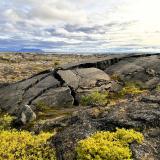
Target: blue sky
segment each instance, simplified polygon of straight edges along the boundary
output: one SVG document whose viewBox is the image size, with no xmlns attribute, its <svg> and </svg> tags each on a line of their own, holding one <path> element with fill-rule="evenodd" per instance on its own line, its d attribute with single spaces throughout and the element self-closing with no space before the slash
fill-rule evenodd
<svg viewBox="0 0 160 160">
<path fill-rule="evenodd" d="M 143 51 L 152 52 L 160 52 L 160 8 L 160 0 L 47 0 L 43 1 L 35 0 L 1 0 L 0 3 L 0 46 L 0 50 L 19 50 L 23 48 L 37 48 L 45 51 L 64 52 L 117 52 L 122 51 L 139 52 Z"/>
</svg>

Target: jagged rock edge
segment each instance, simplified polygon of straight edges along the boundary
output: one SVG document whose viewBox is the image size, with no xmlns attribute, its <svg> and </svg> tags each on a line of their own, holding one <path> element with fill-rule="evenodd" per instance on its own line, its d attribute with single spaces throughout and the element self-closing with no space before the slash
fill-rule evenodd
<svg viewBox="0 0 160 160">
<path fill-rule="evenodd" d="M 152 54 L 134 54 L 120 55 L 116 55 L 111 57 L 107 57 L 103 60 L 97 60 L 96 62 L 96 59 L 93 63 L 93 61 L 89 62 L 87 60 L 87 62 L 85 61 L 77 63 L 69 64 L 61 65 L 54 69 L 57 70 L 66 70 L 78 68 L 89 68 L 94 67 L 102 70 L 107 69 L 105 68 L 115 64 L 116 63 L 117 63 L 122 60 L 124 60 L 128 58 L 134 58 L 143 57 L 147 57 L 157 55 L 159 55 L 160 53 L 154 53 Z M 103 68 L 102 64 L 102 62 L 105 66 Z"/>
<path fill-rule="evenodd" d="M 10 84 L 18 84 L 20 82 L 24 82 L 22 81 L 28 80 L 32 78 L 42 74 L 47 74 L 47 75 L 41 78 L 32 84 L 26 87 L 26 89 L 24 89 L 24 93 L 31 87 L 32 87 L 37 84 L 41 81 L 46 78 L 52 74 L 53 74 L 53 77 L 59 81 L 62 87 L 65 82 L 57 72 L 59 70 L 65 70 L 79 68 L 87 68 L 94 67 L 103 70 L 107 67 L 108 67 L 118 62 L 127 58 L 147 57 L 149 56 L 158 55 L 160 54 L 160 53 L 156 53 L 154 54 L 135 54 L 121 55 L 117 55 L 110 58 L 89 63 L 86 62 L 74 65 L 71 64 L 71 66 L 66 68 L 64 68 L 60 66 L 54 69 L 48 70 L 43 71 L 37 74 L 35 74 L 29 78 L 25 79 L 22 80 L 15 83 Z M 49 87 L 43 90 L 30 100 L 27 104 L 30 105 L 32 102 L 34 100 L 44 93 L 50 89 L 58 87 L 60 86 L 58 86 L 50 87 Z M 74 105 L 76 101 L 75 97 L 76 93 L 72 87 L 67 84 L 66 84 L 67 86 L 70 90 L 71 96 L 72 96 L 74 100 Z M 21 103 L 22 102 L 18 103 L 21 104 Z"/>
<path fill-rule="evenodd" d="M 75 65 L 72 66 L 67 68 L 63 68 L 63 66 L 60 66 L 56 68 L 53 70 L 46 70 L 34 75 L 27 79 L 30 79 L 38 75 L 48 73 L 45 77 L 43 77 L 39 80 L 34 83 L 36 84 L 32 84 L 25 89 L 27 90 L 31 87 L 32 87 L 37 84 L 41 81 L 46 78 L 50 75 L 53 74 L 54 78 L 58 80 L 60 82 L 60 86 L 63 86 L 65 83 L 68 88 L 69 88 L 71 92 L 70 91 L 72 98 L 73 96 L 74 101 L 73 105 L 78 105 L 79 103 L 76 98 L 76 91 L 64 81 L 64 80 L 58 73 L 59 70 L 66 70 L 78 68 L 89 68 L 94 67 L 103 70 L 107 67 L 108 67 L 115 64 L 116 63 L 127 58 L 147 57 L 149 56 L 158 55 L 159 55 L 159 53 L 154 53 L 156 54 L 146 54 L 140 55 L 142 54 L 135 54 L 131 55 L 129 54 L 124 56 L 118 55 L 120 56 L 115 56 L 115 57 L 103 60 L 97 61 L 90 63 L 86 63 L 86 62 Z M 52 89 L 57 87 L 59 86 L 55 86 L 53 87 L 49 87 L 42 91 L 36 96 L 31 100 L 30 100 L 28 104 L 29 106 L 32 102 L 34 100 L 50 89 Z M 22 81 L 24 81 L 23 79 Z"/>
<path fill-rule="evenodd" d="M 58 74 L 58 71 L 61 70 L 63 70 L 59 68 L 58 70 L 58 68 L 54 70 L 54 78 L 56 78 L 60 83 L 62 87 L 64 84 L 70 89 L 70 93 L 73 98 L 74 102 L 73 101 L 73 105 L 79 105 L 79 103 L 76 98 L 76 93 L 73 87 L 72 87 L 66 83 L 64 79 L 59 75 L 61 74 Z"/>
</svg>

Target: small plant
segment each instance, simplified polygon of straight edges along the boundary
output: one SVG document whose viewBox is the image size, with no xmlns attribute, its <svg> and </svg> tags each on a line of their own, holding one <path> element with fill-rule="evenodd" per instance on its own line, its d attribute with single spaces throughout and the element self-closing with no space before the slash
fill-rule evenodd
<svg viewBox="0 0 160 160">
<path fill-rule="evenodd" d="M 87 138 L 83 140 L 79 141 L 76 149 L 77 155 L 77 159 L 80 160 L 125 160 L 131 160 L 132 153 L 129 147 L 129 143 L 130 144 L 134 141 L 139 142 L 137 143 L 142 143 L 143 139 L 143 135 L 141 133 L 137 132 L 132 129 L 131 130 L 121 129 L 117 129 L 117 131 L 116 132 L 112 132 L 106 131 L 98 132 Z"/>
<path fill-rule="evenodd" d="M 51 148 L 47 142 L 47 140 L 54 134 L 48 133 L 41 133 L 38 135 L 32 135 L 30 132 L 26 131 L 18 131 L 14 130 L 6 131 L 8 130 L 3 130 L 1 131 L 0 132 L 0 159 L 13 160 L 43 160 L 41 159 L 50 160 L 56 160 L 55 156 L 55 152 L 54 149 Z"/>
<path fill-rule="evenodd" d="M 140 87 L 137 83 L 131 82 L 126 83 L 125 85 L 119 93 L 120 96 L 131 95 L 136 95 L 144 93 L 146 90 L 144 90 L 140 89 Z"/>
<path fill-rule="evenodd" d="M 54 61 L 54 66 L 57 66 L 61 64 L 59 63 L 61 62 L 57 61 L 55 63 Z"/>
<path fill-rule="evenodd" d="M 11 116 L 7 114 L 3 115 L 0 117 L 0 130 L 12 129 L 11 128 L 11 124 L 15 117 Z"/>
<path fill-rule="evenodd" d="M 157 85 L 156 90 L 158 92 L 160 92 L 160 85 Z"/>
<path fill-rule="evenodd" d="M 2 115 L 0 119 L 0 159 L 13 160 L 43 160 L 41 159 L 50 160 L 56 160 L 55 153 L 54 149 L 50 147 L 47 141 L 53 134 L 49 133 L 50 132 L 45 133 L 43 132 L 38 135 L 35 135 L 27 131 L 19 131 L 15 129 L 11 129 L 11 124 L 14 119 L 15 118 L 7 114 L 6 115 Z"/>
<path fill-rule="evenodd" d="M 117 81 L 121 81 L 121 80 L 120 76 L 116 74 L 112 74 L 111 77 L 112 80 Z"/>
<path fill-rule="evenodd" d="M 108 102 L 107 98 L 108 96 L 108 92 L 101 93 L 97 91 L 93 92 L 91 94 L 84 96 L 82 96 L 81 100 L 81 104 L 85 106 L 90 105 L 102 105 L 102 106 L 107 104 Z"/>
<path fill-rule="evenodd" d="M 36 106 L 36 110 L 39 111 L 43 112 L 49 109 L 50 107 L 43 101 L 39 101 L 34 105 Z"/>
<path fill-rule="evenodd" d="M 95 91 L 87 95 L 83 96 L 82 97 L 80 103 L 81 101 L 81 104 L 85 106 L 90 105 L 97 105 L 104 106 L 108 104 L 114 104 L 118 101 L 124 99 L 126 95 L 138 95 L 143 93 L 147 91 L 146 90 L 139 88 L 141 87 L 137 84 L 139 83 L 129 82 L 127 83 L 126 83 L 122 89 L 117 93 L 112 92 L 108 91 L 102 92 Z"/>
</svg>

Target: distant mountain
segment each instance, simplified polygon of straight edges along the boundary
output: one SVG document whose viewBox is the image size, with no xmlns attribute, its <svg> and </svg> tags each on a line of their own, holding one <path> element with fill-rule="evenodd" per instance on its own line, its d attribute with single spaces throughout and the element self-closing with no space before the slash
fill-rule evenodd
<svg viewBox="0 0 160 160">
<path fill-rule="evenodd" d="M 44 51 L 40 49 L 30 48 L 24 48 L 17 51 L 18 52 L 29 52 L 40 53 L 44 53 Z"/>
<path fill-rule="evenodd" d="M 16 52 L 17 50 L 16 49 L 4 48 L 0 48 L 0 52 Z"/>
<path fill-rule="evenodd" d="M 32 48 L 25 48 L 19 49 L 13 48 L 15 49 L 5 48 L 0 48 L 0 52 L 18 52 L 27 53 L 25 52 L 30 53 L 44 53 L 44 51 L 40 49 Z"/>
</svg>

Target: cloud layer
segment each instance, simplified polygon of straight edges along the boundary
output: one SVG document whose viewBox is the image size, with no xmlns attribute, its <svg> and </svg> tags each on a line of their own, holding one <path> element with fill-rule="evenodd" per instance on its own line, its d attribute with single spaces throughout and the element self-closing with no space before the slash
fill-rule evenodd
<svg viewBox="0 0 160 160">
<path fill-rule="evenodd" d="M 43 1 L 33 0 L 1 0 L 0 3 L 1 16 L 0 21 L 0 49 L 20 50 L 22 48 L 35 48 L 42 49 L 46 51 L 69 52 L 100 52 L 143 51 L 151 51 L 156 52 L 160 51 L 160 12 L 159 8 L 160 4 L 159 0 L 110 0 L 86 0 L 47 0 Z"/>
</svg>

